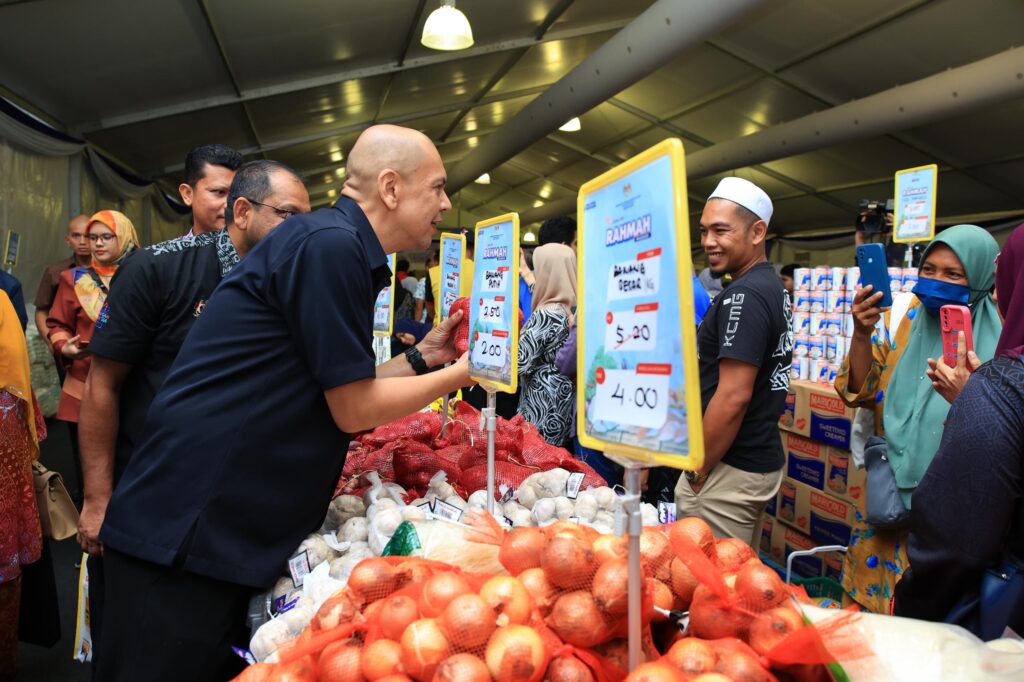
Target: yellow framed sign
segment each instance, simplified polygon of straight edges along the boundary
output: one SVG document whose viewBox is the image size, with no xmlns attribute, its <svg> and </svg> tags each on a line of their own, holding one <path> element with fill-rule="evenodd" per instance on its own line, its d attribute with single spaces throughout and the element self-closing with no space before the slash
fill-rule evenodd
<svg viewBox="0 0 1024 682">
<path fill-rule="evenodd" d="M 387 258 L 392 275 L 389 285 L 380 291 L 374 304 L 373 319 L 373 335 L 381 337 L 390 337 L 393 332 L 394 308 L 394 289 L 396 282 L 396 257 L 393 253 Z"/>
<path fill-rule="evenodd" d="M 17 265 L 20 247 L 20 233 L 13 230 L 8 230 L 5 240 L 4 246 L 2 267 L 10 269 Z"/>
<path fill-rule="evenodd" d="M 893 241 L 901 243 L 931 241 L 935 237 L 936 198 L 938 167 L 934 164 L 897 171 L 895 177 Z"/>
<path fill-rule="evenodd" d="M 519 216 L 515 213 L 509 213 L 477 224 L 475 231 L 475 264 L 470 304 L 469 375 L 487 390 L 515 393 L 518 382 L 519 309 Z"/>
<path fill-rule="evenodd" d="M 701 399 L 697 358 L 684 150 L 680 140 L 671 137 L 583 185 L 578 196 L 578 241 L 577 378 L 578 434 L 582 445 L 635 460 L 693 471 L 704 465 Z"/>
<path fill-rule="evenodd" d="M 438 315 L 439 319 L 444 320 L 447 316 L 452 304 L 460 295 L 462 280 L 463 265 L 465 260 L 466 239 L 462 234 L 445 233 L 441 235 L 440 248 L 440 301 L 435 303 L 439 306 Z"/>
</svg>

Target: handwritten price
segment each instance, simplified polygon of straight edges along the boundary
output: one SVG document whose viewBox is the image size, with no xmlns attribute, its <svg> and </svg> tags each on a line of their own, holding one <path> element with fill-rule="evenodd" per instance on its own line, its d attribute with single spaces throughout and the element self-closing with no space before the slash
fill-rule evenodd
<svg viewBox="0 0 1024 682">
<path fill-rule="evenodd" d="M 508 337 L 502 338 L 496 337 L 491 334 L 481 333 L 474 344 L 470 359 L 473 365 L 480 367 L 501 368 L 505 365 L 508 347 Z"/>
<path fill-rule="evenodd" d="M 669 374 L 657 374 L 639 373 L 635 370 L 598 369 L 597 388 L 594 400 L 594 419 L 632 426 L 656 429 L 661 428 L 667 419 L 669 380 Z"/>
</svg>

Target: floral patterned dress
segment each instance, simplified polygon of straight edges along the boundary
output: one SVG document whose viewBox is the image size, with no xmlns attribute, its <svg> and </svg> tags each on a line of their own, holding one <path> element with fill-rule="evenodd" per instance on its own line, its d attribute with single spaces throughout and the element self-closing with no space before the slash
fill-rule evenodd
<svg viewBox="0 0 1024 682">
<path fill-rule="evenodd" d="M 865 501 L 863 495 L 857 505 L 856 520 L 843 566 L 842 579 L 843 588 L 857 604 L 875 613 L 890 613 L 895 586 L 907 568 L 906 542 L 907 530 L 879 530 L 866 523 L 865 516 Z M 919 303 L 915 298 L 892 338 L 886 333 L 872 335 L 873 362 L 860 391 L 856 393 L 849 392 L 849 358 L 845 361 L 836 379 L 835 387 L 842 399 L 850 406 L 869 406 L 874 411 L 876 435 L 884 436 L 883 414 L 885 394 L 894 369 L 909 338 L 912 321 L 920 310 Z M 890 329 L 890 312 L 884 314 L 885 329 Z"/>
<path fill-rule="evenodd" d="M 38 447 L 31 442 L 32 436 L 27 424 L 28 412 L 26 403 L 10 393 L 0 390 L 0 584 L 20 577 L 21 566 L 38 560 L 42 550 L 41 530 L 33 485 L 32 464 L 38 452 Z M 37 436 L 41 441 L 45 436 L 45 426 L 37 406 L 35 411 Z"/>
<path fill-rule="evenodd" d="M 572 379 L 558 372 L 555 363 L 555 356 L 569 335 L 569 317 L 560 310 L 543 308 L 535 311 L 523 327 L 520 334 L 518 364 L 520 388 L 520 397 L 518 411 L 526 420 L 535 425 L 545 441 L 552 445 L 563 447 L 573 433 L 574 419 L 574 385 Z"/>
</svg>

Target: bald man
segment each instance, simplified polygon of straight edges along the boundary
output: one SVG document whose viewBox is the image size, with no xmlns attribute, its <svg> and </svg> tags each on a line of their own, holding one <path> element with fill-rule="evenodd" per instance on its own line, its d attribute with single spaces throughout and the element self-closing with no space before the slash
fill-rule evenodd
<svg viewBox="0 0 1024 682">
<path fill-rule="evenodd" d="M 49 265 L 43 273 L 35 299 L 35 322 L 41 337 L 49 347 L 48 331 L 45 322 L 53 303 L 62 272 L 78 266 L 87 266 L 91 264 L 91 254 L 86 232 L 89 221 L 88 215 L 77 215 L 70 220 L 64 240 L 73 253 L 70 257 Z"/>
<path fill-rule="evenodd" d="M 229 646 L 247 647 L 246 612 L 251 596 L 273 585 L 305 536 L 320 526 L 344 463 L 350 435 L 409 414 L 469 382 L 467 358 L 456 358 L 451 333 L 462 317 L 455 315 L 405 354 L 375 368 L 371 331 L 374 300 L 391 277 L 386 254 L 427 248 L 445 211 L 450 209 L 442 160 L 429 139 L 414 130 L 378 125 L 365 131 L 349 154 L 348 175 L 340 200 L 331 208 L 293 217 L 268 236 L 224 279 L 196 321 L 149 412 L 143 436 L 110 501 L 102 529 L 107 597 L 104 646 L 118 655 L 101 657 L 97 675 L 103 680 L 132 680 L 160 675 L 163 679 L 216 680 L 232 678 L 243 664 Z M 292 563 L 297 582 L 307 569 L 301 556 Z M 429 373 L 427 368 L 455 360 L 452 366 Z"/>
</svg>

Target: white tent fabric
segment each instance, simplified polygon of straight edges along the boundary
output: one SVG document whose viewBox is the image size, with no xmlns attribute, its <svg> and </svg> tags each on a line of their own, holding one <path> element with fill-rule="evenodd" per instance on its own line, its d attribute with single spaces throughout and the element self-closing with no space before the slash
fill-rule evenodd
<svg viewBox="0 0 1024 682">
<path fill-rule="evenodd" d="M 75 142 L 58 138 L 40 131 L 0 111 L 0 138 L 8 140 L 11 144 L 33 153 L 53 157 L 65 157 L 81 152 L 86 146 L 84 141 Z M 26 112 L 25 116 L 32 116 Z"/>
</svg>

